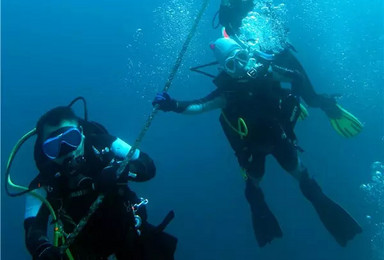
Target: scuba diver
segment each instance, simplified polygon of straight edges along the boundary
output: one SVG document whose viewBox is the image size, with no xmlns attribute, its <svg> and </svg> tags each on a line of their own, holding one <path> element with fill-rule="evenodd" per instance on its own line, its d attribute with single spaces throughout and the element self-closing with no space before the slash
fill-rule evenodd
<svg viewBox="0 0 384 260">
<path fill-rule="evenodd" d="M 317 212 L 324 226 L 341 246 L 346 246 L 347 242 L 362 230 L 358 223 L 340 206 L 325 195 L 316 181 L 310 177 L 308 171 L 301 162 L 298 153 L 301 149 L 297 144 L 294 127 L 298 118 L 306 116 L 306 111 L 298 99 L 302 97 L 309 106 L 317 107 L 337 118 L 340 108 L 334 97 L 316 94 L 312 89 L 308 91 L 305 76 L 298 71 L 285 68 L 275 64 L 273 60 L 258 62 L 262 59 L 259 54 L 255 55 L 234 40 L 228 37 L 218 39 L 210 45 L 216 58 L 220 72 L 213 81 L 217 88 L 206 97 L 192 101 L 179 101 L 172 98 L 166 92 L 157 94 L 153 102 L 154 106 L 163 111 L 171 111 L 184 114 L 198 114 L 217 109 L 221 109 L 220 122 L 226 136 L 238 160 L 239 165 L 245 173 L 246 184 L 245 195 L 250 206 L 255 237 L 261 248 L 276 238 L 282 237 L 282 232 L 278 222 L 266 203 L 260 186 L 260 182 L 265 172 L 265 160 L 267 155 L 272 154 L 283 169 L 291 174 L 298 182 L 303 195 L 309 200 Z M 351 120 L 358 131 L 352 132 L 356 134 L 361 131 L 362 125 L 354 116 L 350 115 Z M 292 88 L 288 89 L 280 86 L 283 81 L 290 82 Z"/>
<path fill-rule="evenodd" d="M 49 219 L 49 208 L 28 191 L 27 195 L 24 228 L 27 248 L 34 260 L 72 259 L 103 260 L 113 255 L 118 259 L 153 260 L 172 260 L 176 247 L 177 239 L 162 231 L 174 215 L 172 210 L 159 226 L 153 226 L 147 222 L 147 215 L 145 206 L 149 201 L 137 196 L 128 186 L 129 181 L 142 182 L 147 181 L 155 176 L 156 168 L 151 158 L 144 152 L 136 149 L 130 161 L 119 175 L 118 171 L 121 161 L 125 158 L 132 147 L 122 140 L 109 134 L 102 125 L 82 119 L 75 115 L 70 106 L 56 107 L 44 114 L 37 122 L 36 131 L 37 137 L 34 148 L 34 157 L 39 173 L 29 186 L 29 191 L 37 192 L 47 199 L 57 216 L 67 240 L 72 239 L 73 243 L 69 245 L 69 251 L 53 245 L 49 240 L 47 234 L 47 226 Z M 103 199 L 94 213 L 86 218 L 92 204 L 102 194 Z M 74 230 L 83 223 L 83 228 L 75 237 Z"/>
<path fill-rule="evenodd" d="M 287 37 L 289 30 L 279 18 L 276 11 L 278 8 L 274 6 L 271 0 L 256 1 L 250 0 L 222 0 L 218 13 L 219 19 L 219 24 L 213 27 L 223 26 L 225 34 L 233 39 L 244 48 L 248 48 L 250 44 L 245 43 L 244 41 L 252 42 L 255 39 L 239 39 L 244 37 L 242 34 L 242 21 L 250 16 L 257 14 L 261 20 L 266 19 L 270 25 L 272 31 L 278 31 L 278 35 L 274 35 L 273 39 L 279 38 L 278 42 L 279 48 L 276 50 L 263 49 L 260 43 L 258 51 L 257 48 L 252 49 L 253 53 L 260 58 L 258 62 L 268 68 L 268 63 L 273 62 L 274 69 L 278 70 L 278 68 L 286 70 L 286 73 L 298 74 L 302 83 L 301 92 L 307 92 L 302 95 L 307 97 L 306 104 L 312 107 L 320 107 L 326 114 L 332 126 L 339 135 L 349 138 L 357 135 L 362 130 L 360 122 L 350 113 L 339 105 L 335 106 L 335 97 L 341 96 L 337 94 L 331 96 L 325 95 L 317 95 L 309 78 L 302 65 L 295 56 L 293 52 L 296 52 L 295 48 L 288 42 Z M 296 76 L 290 75 L 291 78 Z M 251 17 L 250 20 L 255 19 Z"/>
</svg>

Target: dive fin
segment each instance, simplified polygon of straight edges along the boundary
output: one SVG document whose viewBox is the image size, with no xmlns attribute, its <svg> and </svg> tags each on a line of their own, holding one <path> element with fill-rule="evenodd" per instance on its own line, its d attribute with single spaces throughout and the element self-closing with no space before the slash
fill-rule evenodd
<svg viewBox="0 0 384 260">
<path fill-rule="evenodd" d="M 353 137 L 357 135 L 361 132 L 363 128 L 363 124 L 352 114 L 337 104 L 336 106 L 337 106 L 340 111 L 340 117 L 330 118 L 329 119 L 332 126 L 338 134 L 344 137 L 348 138 Z"/>
<path fill-rule="evenodd" d="M 263 247 L 269 243 L 276 238 L 281 238 L 283 234 L 277 220 L 267 205 L 264 200 L 264 196 L 260 188 L 257 188 L 252 185 L 251 181 L 247 181 L 245 194 L 250 206 L 252 214 L 252 222 L 255 236 L 259 246 Z"/>
<path fill-rule="evenodd" d="M 346 211 L 339 205 L 326 196 L 322 191 L 320 187 L 315 180 L 312 179 L 305 175 L 300 182 L 300 187 L 305 197 L 311 202 L 315 209 L 320 219 L 326 228 L 339 244 L 344 247 L 346 246 L 348 241 L 353 239 L 355 235 L 356 235 L 362 232 L 362 228 L 360 226 L 357 221 L 352 218 L 347 211 Z"/>
<path fill-rule="evenodd" d="M 305 120 L 309 115 L 309 113 L 305 106 L 301 103 L 300 104 L 300 113 L 298 119 L 301 120 Z"/>
</svg>

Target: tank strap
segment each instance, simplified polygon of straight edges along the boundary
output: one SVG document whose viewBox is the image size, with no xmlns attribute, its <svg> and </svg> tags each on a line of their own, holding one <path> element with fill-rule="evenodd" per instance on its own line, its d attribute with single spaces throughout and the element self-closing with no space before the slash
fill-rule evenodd
<svg viewBox="0 0 384 260">
<path fill-rule="evenodd" d="M 156 227 L 156 231 L 158 232 L 162 232 L 166 227 L 173 219 L 175 216 L 175 215 L 174 211 L 169 211 L 168 213 L 161 223 Z"/>
<path fill-rule="evenodd" d="M 215 61 L 205 64 L 193 67 L 190 68 L 191 71 L 196 72 L 202 74 L 211 78 L 216 78 L 216 76 L 214 75 L 201 70 L 201 68 L 203 68 L 211 66 L 218 65 L 218 62 L 216 61 Z"/>
</svg>

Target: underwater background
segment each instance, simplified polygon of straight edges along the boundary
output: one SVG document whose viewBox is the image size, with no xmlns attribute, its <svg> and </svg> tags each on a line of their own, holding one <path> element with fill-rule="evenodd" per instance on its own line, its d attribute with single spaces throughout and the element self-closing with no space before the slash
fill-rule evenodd
<svg viewBox="0 0 384 260">
<path fill-rule="evenodd" d="M 384 260 L 384 165 L 379 162 L 384 162 L 384 2 L 380 0 L 330 1 L 294 0 L 283 2 L 274 0 L 273 4 L 283 9 L 281 18 L 290 29 L 289 38 L 318 93 L 342 94 L 339 103 L 359 118 L 365 126 L 361 134 L 351 139 L 340 137 L 331 127 L 325 114 L 315 109 L 309 109 L 310 117 L 296 125 L 296 132 L 301 146 L 305 151 L 302 155 L 303 161 L 328 196 L 338 202 L 358 220 L 364 231 L 342 249 L 323 226 L 311 205 L 302 195 L 295 180 L 281 169 L 273 158 L 268 158 L 266 172 L 262 185 L 267 202 L 277 218 L 283 231 L 283 237 L 262 249 L 258 248 L 252 231 L 250 213 L 244 194 L 244 183 L 234 154 L 226 140 L 218 122 L 219 111 L 193 116 L 158 113 L 140 148 L 153 158 L 157 166 L 157 176 L 149 182 L 131 185 L 138 195 L 149 199 L 149 222 L 158 224 L 169 210 L 173 209 L 177 216 L 165 230 L 179 238 L 176 259 L 191 260 L 225 259 L 312 260 Z M 84 96 L 88 102 L 89 119 L 102 123 L 114 135 L 132 144 L 151 110 L 151 102 L 155 94 L 161 91 L 202 2 L 187 0 L 144 0 L 138 1 L 124 0 L 49 0 L 2 0 L 1 160 L 3 181 L 6 161 L 13 146 L 21 136 L 34 127 L 39 117 L 48 110 L 59 105 L 66 105 L 77 96 Z M 211 28 L 212 19 L 221 1 L 211 0 L 169 92 L 175 98 L 187 100 L 203 97 L 215 88 L 210 78 L 189 71 L 189 67 L 206 63 L 214 59 L 208 44 L 222 35 L 220 30 Z M 24 244 L 24 197 L 10 198 L 5 194 L 2 181 L 1 212 L 1 259 L 31 259 Z M 27 186 L 37 173 L 33 159 L 33 140 L 26 143 L 17 156 L 11 172 L 14 182 Z M 82 106 L 76 104 L 75 109 L 79 116 L 83 115 Z"/>
</svg>

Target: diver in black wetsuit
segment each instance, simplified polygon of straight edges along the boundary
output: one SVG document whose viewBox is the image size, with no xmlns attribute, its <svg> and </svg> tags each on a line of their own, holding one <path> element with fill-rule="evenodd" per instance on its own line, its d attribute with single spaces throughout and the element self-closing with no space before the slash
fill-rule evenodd
<svg viewBox="0 0 384 260">
<path fill-rule="evenodd" d="M 272 0 L 255 1 L 253 0 L 222 0 L 219 11 L 219 22 L 224 28 L 225 34 L 234 39 L 242 48 L 251 49 L 248 44 L 239 39 L 241 32 L 240 28 L 244 18 L 248 18 L 248 22 L 255 19 L 251 11 L 255 12 L 268 22 L 271 31 L 275 31 L 273 38 L 279 40 L 275 47 L 269 46 L 275 50 L 263 49 L 263 44 L 259 44 L 260 51 L 253 48 L 252 50 L 254 58 L 257 58 L 259 63 L 263 65 L 264 69 L 271 68 L 281 76 L 283 75 L 291 80 L 300 78 L 300 95 L 304 97 L 307 104 L 312 107 L 320 107 L 326 114 L 330 121 L 331 125 L 338 134 L 347 138 L 354 137 L 362 131 L 363 127 L 362 123 L 352 114 L 336 103 L 335 97 L 340 95 L 317 95 L 305 70 L 293 52 L 296 52 L 295 48 L 291 45 L 287 39 L 288 29 L 278 16 L 277 12 L 278 6 L 273 6 Z M 278 78 L 279 81 L 286 81 L 286 78 Z M 246 41 L 254 42 L 254 39 L 246 39 Z M 293 88 L 299 84 L 293 84 Z"/>
<path fill-rule="evenodd" d="M 139 198 L 127 185 L 128 181 L 144 182 L 154 177 L 156 169 L 152 159 L 144 152 L 136 150 L 133 155 L 132 159 L 118 178 L 116 173 L 120 162 L 126 157 L 131 146 L 120 139 L 110 135 L 101 125 L 78 118 L 69 107 L 58 107 L 49 111 L 41 117 L 37 124 L 37 137 L 34 154 L 37 167 L 40 172 L 29 187 L 48 199 L 63 226 L 65 233 L 70 234 L 88 212 L 91 205 L 101 193 L 105 196 L 100 206 L 90 218 L 84 228 L 69 248 L 74 259 L 81 260 L 106 260 L 113 253 L 117 259 L 150 260 L 172 260 L 177 240 L 172 236 L 162 231 L 168 223 L 164 222 L 160 226 L 156 227 L 148 223 L 145 205 L 147 201 Z M 45 260 L 72 259 L 52 244 L 47 237 L 47 228 L 49 213 L 47 206 L 29 194 L 27 198 L 24 226 L 27 248 L 35 260 Z M 174 216 L 172 211 L 168 217 L 168 221 Z"/>
<path fill-rule="evenodd" d="M 193 101 L 178 101 L 172 98 L 166 93 L 159 93 L 152 104 L 162 111 L 172 111 L 185 114 L 197 114 L 216 109 L 221 109 L 220 122 L 227 138 L 234 150 L 240 166 L 245 170 L 247 178 L 245 193 L 251 209 L 253 226 L 256 238 L 260 247 L 264 246 L 275 238 L 282 236 L 282 232 L 276 219 L 265 202 L 263 193 L 259 185 L 265 170 L 265 159 L 267 155 L 272 154 L 284 170 L 288 172 L 299 181 L 300 188 L 306 198 L 312 203 L 325 226 L 341 246 L 345 246 L 349 240 L 362 231 L 357 222 L 343 209 L 324 194 L 315 180 L 311 178 L 299 158 L 294 126 L 302 111 L 299 101 L 301 96 L 308 105 L 330 111 L 339 109 L 334 98 L 316 94 L 313 90 L 306 89 L 307 85 L 303 83 L 303 75 L 298 72 L 271 63 L 259 63 L 247 50 L 243 48 L 235 41 L 229 38 L 220 38 L 211 45 L 221 70 L 219 74 L 213 81 L 217 89 L 204 98 Z M 281 78 L 291 83 L 291 89 L 283 89 L 280 83 Z"/>
</svg>

